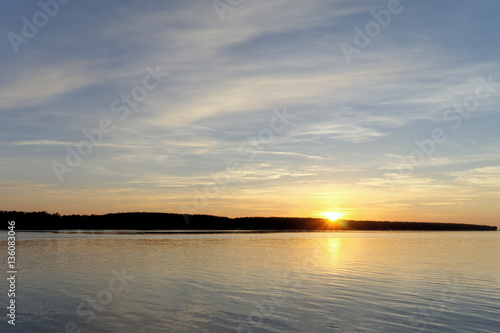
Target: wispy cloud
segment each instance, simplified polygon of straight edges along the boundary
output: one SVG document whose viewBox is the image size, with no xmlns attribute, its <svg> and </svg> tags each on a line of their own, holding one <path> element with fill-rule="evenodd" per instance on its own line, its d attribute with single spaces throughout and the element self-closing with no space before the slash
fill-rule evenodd
<svg viewBox="0 0 500 333">
<path fill-rule="evenodd" d="M 69 63 L 67 64 L 59 64 L 56 66 L 39 66 L 32 68 L 17 68 L 16 71 L 12 71 L 3 78 L 5 80 L 0 87 L 0 99 L 2 100 L 1 109 L 18 108 L 29 106 L 38 106 L 55 98 L 62 98 L 63 95 L 89 85 L 94 81 L 91 74 L 84 71 L 82 64 Z"/>
</svg>

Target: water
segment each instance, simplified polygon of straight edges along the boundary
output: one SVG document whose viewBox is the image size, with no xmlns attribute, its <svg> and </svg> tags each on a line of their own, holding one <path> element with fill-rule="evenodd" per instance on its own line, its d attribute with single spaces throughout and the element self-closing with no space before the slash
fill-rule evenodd
<svg viewBox="0 0 500 333">
<path fill-rule="evenodd" d="M 111 234 L 87 235 L 40 233 L 18 233 L 17 319 L 15 329 L 4 320 L 0 324 L 0 332 L 115 332 L 425 332 L 500 332 L 500 232 L 323 232 L 317 233 L 136 235 L 130 234 L 115 235 Z M 7 284 L 3 278 L 0 284 L 2 307 L 7 306 Z M 3 232 L 0 246 L 5 264 L 6 236 Z M 96 301 L 92 308 L 89 302 Z"/>
</svg>

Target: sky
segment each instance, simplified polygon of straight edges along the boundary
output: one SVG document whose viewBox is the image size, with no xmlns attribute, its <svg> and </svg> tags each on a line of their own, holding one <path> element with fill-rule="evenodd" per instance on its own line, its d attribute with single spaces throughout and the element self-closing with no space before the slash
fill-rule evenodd
<svg viewBox="0 0 500 333">
<path fill-rule="evenodd" d="M 1 2 L 0 87 L 0 210 L 44 211 L 63 214 L 94 214 L 143 211 L 235 216 L 323 216 L 327 212 L 341 213 L 346 220 L 429 221 L 500 225 L 500 112 L 500 26 L 498 1 L 343 0 L 214 0 L 129 1 L 6 0 Z"/>
</svg>

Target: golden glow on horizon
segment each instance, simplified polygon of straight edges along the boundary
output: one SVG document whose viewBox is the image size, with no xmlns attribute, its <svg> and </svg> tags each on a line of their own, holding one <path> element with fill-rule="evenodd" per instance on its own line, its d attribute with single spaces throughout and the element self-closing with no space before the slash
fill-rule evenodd
<svg viewBox="0 0 500 333">
<path fill-rule="evenodd" d="M 324 216 L 332 222 L 337 221 L 343 214 L 339 212 L 326 212 L 328 213 L 324 213 Z"/>
</svg>

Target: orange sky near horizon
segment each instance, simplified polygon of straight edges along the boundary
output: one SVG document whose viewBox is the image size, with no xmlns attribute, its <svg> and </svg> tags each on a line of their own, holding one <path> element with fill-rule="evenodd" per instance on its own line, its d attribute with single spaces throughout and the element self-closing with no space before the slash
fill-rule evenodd
<svg viewBox="0 0 500 333">
<path fill-rule="evenodd" d="M 288 188 L 260 191 L 259 195 L 249 195 L 237 190 L 220 189 L 217 195 L 207 196 L 200 196 L 201 191 L 185 196 L 152 196 L 146 192 L 140 193 L 132 189 L 118 192 L 114 190 L 88 190 L 32 189 L 29 194 L 13 189 L 8 198 L 2 198 L 0 209 L 8 210 L 57 212 L 64 215 L 71 214 L 102 214 L 120 212 L 155 212 L 205 214 L 233 217 L 252 216 L 317 217 L 324 218 L 327 212 L 337 212 L 342 214 L 341 219 L 387 221 L 435 222 L 482 224 L 500 227 L 499 212 L 493 201 L 465 200 L 459 195 L 448 197 L 447 201 L 438 201 L 441 196 L 439 193 L 418 193 L 412 201 L 409 193 L 404 194 L 398 189 L 384 193 L 374 188 L 371 193 L 366 189 L 362 195 L 347 189 L 331 192 L 325 187 L 325 192 L 321 192 L 320 185 L 316 186 L 309 185 L 303 189 L 311 194 L 303 197 L 300 190 Z M 432 198 L 436 201 L 428 202 L 428 198 Z M 281 191 L 287 194 L 280 195 Z M 316 189 L 316 194 L 312 188 Z"/>
</svg>

